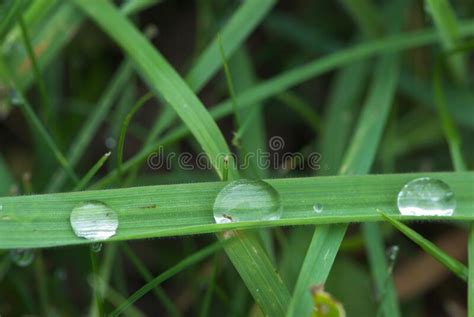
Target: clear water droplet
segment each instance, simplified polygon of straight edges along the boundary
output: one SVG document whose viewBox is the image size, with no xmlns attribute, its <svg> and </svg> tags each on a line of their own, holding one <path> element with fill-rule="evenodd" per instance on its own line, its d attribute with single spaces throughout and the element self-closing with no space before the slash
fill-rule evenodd
<svg viewBox="0 0 474 317">
<path fill-rule="evenodd" d="M 74 232 L 78 236 L 90 240 L 98 241 L 99 240 L 105 240 L 115 235 L 119 224 L 117 213 L 104 203 L 93 201 L 86 202 L 74 207 L 70 215 L 70 222 Z"/>
<path fill-rule="evenodd" d="M 113 137 L 107 137 L 105 140 L 105 145 L 108 149 L 112 149 L 111 150 L 115 148 L 117 144 L 117 140 Z"/>
<path fill-rule="evenodd" d="M 390 262 L 394 262 L 396 259 L 398 255 L 399 251 L 399 247 L 398 245 L 394 245 L 389 248 L 388 247 L 387 253 L 387 257 Z"/>
<path fill-rule="evenodd" d="M 103 244 L 101 243 L 94 243 L 90 245 L 92 252 L 98 253 L 101 252 Z"/>
<path fill-rule="evenodd" d="M 427 177 L 422 177 L 408 182 L 401 190 L 398 195 L 397 203 L 399 211 L 402 215 L 419 216 L 451 216 L 455 210 L 456 202 L 454 195 L 449 185 L 440 180 Z"/>
<path fill-rule="evenodd" d="M 215 200 L 213 208 L 213 213 L 216 223 L 225 223 L 247 221 L 275 220 L 280 219 L 283 210 L 279 193 L 269 184 L 261 180 L 240 179 L 232 182 L 227 185 L 220 191 Z"/>
<path fill-rule="evenodd" d="M 10 92 L 10 103 L 15 106 L 17 106 L 23 104 L 23 101 L 21 97 L 17 91 L 13 89 Z"/>
<path fill-rule="evenodd" d="M 30 265 L 33 262 L 34 258 L 34 252 L 30 249 L 15 249 L 10 251 L 10 257 L 13 262 L 17 265 L 21 267 L 26 267 Z"/>
<path fill-rule="evenodd" d="M 313 210 L 317 213 L 321 213 L 323 209 L 323 205 L 319 203 L 317 203 L 313 205 Z"/>
</svg>

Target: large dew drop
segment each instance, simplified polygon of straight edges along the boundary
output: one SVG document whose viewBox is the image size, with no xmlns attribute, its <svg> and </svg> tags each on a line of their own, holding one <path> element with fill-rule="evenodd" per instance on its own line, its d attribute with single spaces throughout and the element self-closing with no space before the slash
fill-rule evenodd
<svg viewBox="0 0 474 317">
<path fill-rule="evenodd" d="M 447 184 L 440 180 L 427 177 L 423 177 L 411 181 L 406 184 L 398 194 L 397 204 L 399 210 L 402 215 L 417 216 L 449 216 L 453 214 L 456 206 L 456 201 L 453 192 Z"/>
<path fill-rule="evenodd" d="M 275 220 L 280 219 L 283 210 L 279 193 L 269 184 L 261 180 L 257 180 L 241 179 L 230 183 L 223 188 L 216 197 L 213 208 L 213 213 L 216 223 L 225 223 L 247 221 L 254 221 Z"/>
<path fill-rule="evenodd" d="M 119 224 L 117 213 L 105 204 L 100 202 L 91 201 L 80 204 L 73 209 L 70 215 L 70 222 L 75 234 L 79 237 L 94 241 L 105 240 L 115 235 Z"/>
</svg>

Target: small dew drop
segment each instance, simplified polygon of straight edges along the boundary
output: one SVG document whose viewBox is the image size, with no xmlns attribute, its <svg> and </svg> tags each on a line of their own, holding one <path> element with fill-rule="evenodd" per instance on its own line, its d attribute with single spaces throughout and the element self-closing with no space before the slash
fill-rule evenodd
<svg viewBox="0 0 474 317">
<path fill-rule="evenodd" d="M 449 185 L 440 180 L 427 177 L 422 177 L 408 182 L 401 190 L 398 195 L 397 203 L 399 211 L 402 215 L 415 216 L 451 216 L 456 208 L 456 201 L 453 193 Z"/>
<path fill-rule="evenodd" d="M 70 215 L 70 222 L 73 230 L 76 236 L 90 240 L 95 241 L 105 240 L 115 235 L 119 224 L 117 213 L 104 203 L 93 201 L 82 203 L 75 207 L 73 209 Z"/>
<path fill-rule="evenodd" d="M 10 103 L 15 106 L 17 106 L 23 104 L 23 101 L 20 96 L 16 90 L 12 89 L 10 92 Z"/>
<path fill-rule="evenodd" d="M 111 137 L 107 137 L 105 140 L 105 146 L 109 149 L 111 150 L 115 148 L 117 144 L 117 142 L 115 138 Z"/>
<path fill-rule="evenodd" d="M 317 213 L 321 213 L 323 209 L 323 205 L 319 203 L 317 203 L 313 205 L 313 210 Z"/>
<path fill-rule="evenodd" d="M 90 245 L 92 252 L 96 253 L 100 253 L 102 249 L 103 244 L 101 243 L 94 243 Z"/>
<path fill-rule="evenodd" d="M 15 249 L 10 251 L 10 257 L 13 262 L 17 265 L 21 267 L 26 267 L 30 265 L 33 262 L 34 258 L 34 252 L 30 249 Z"/>
<path fill-rule="evenodd" d="M 3 205 L 0 205 L 0 212 L 4 211 L 3 210 Z"/>
<path fill-rule="evenodd" d="M 215 200 L 213 208 L 213 213 L 216 223 L 226 223 L 248 221 L 253 221 L 276 220 L 280 219 L 283 209 L 279 193 L 269 184 L 261 180 L 240 179 L 232 182 L 227 185 L 220 191 Z"/>
</svg>

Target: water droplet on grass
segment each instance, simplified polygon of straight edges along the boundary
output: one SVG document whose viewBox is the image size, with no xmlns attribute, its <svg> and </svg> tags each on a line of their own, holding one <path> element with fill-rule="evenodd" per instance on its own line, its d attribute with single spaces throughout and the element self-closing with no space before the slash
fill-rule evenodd
<svg viewBox="0 0 474 317">
<path fill-rule="evenodd" d="M 317 213 L 321 213 L 323 209 L 323 205 L 319 203 L 317 203 L 313 205 L 313 210 Z"/>
<path fill-rule="evenodd" d="M 115 235 L 119 224 L 117 213 L 105 204 L 104 203 L 91 201 L 89 202 L 82 203 L 74 208 L 73 209 L 70 215 L 70 222 L 75 234 L 80 237 L 90 240 L 105 240 Z"/>
<path fill-rule="evenodd" d="M 398 194 L 397 204 L 399 210 L 402 215 L 419 216 L 449 216 L 453 214 L 456 206 L 456 201 L 453 193 L 449 185 L 440 180 L 427 177 L 423 177 L 411 181 L 406 184 Z"/>
<path fill-rule="evenodd" d="M 252 221 L 275 220 L 280 219 L 283 210 L 279 193 L 269 184 L 261 180 L 257 180 L 241 179 L 230 183 L 223 188 L 216 197 L 213 208 L 213 212 L 216 223 L 225 223 L 247 221 Z"/>
<path fill-rule="evenodd" d="M 34 252 L 30 249 L 15 249 L 10 251 L 10 257 L 13 262 L 17 265 L 21 267 L 26 267 L 30 265 L 33 262 L 34 258 Z"/>
<path fill-rule="evenodd" d="M 101 243 L 94 243 L 90 245 L 92 252 L 98 253 L 101 252 L 103 244 Z"/>
</svg>

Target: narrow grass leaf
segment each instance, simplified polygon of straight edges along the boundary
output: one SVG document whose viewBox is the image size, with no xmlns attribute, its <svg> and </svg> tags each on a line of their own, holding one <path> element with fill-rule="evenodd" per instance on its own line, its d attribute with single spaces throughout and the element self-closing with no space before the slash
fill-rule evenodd
<svg viewBox="0 0 474 317">
<path fill-rule="evenodd" d="M 79 162 L 87 147 L 93 138 L 96 132 L 108 113 L 113 104 L 113 102 L 125 86 L 132 76 L 132 65 L 130 61 L 124 61 L 120 66 L 112 78 L 112 82 L 107 86 L 93 111 L 89 114 L 88 118 L 75 139 L 72 143 L 67 154 L 67 158 L 71 165 L 74 166 Z M 56 191 L 62 187 L 66 180 L 66 175 L 64 171 L 58 171 L 53 177 L 47 188 L 47 192 L 52 192 Z"/>
<path fill-rule="evenodd" d="M 385 125 L 385 121 L 392 103 L 398 76 L 398 57 L 393 54 L 389 54 L 380 58 L 374 71 L 370 92 L 361 115 L 351 143 L 344 157 L 340 170 L 340 174 L 364 174 L 368 172 L 372 164 Z M 311 285 L 323 284 L 326 280 L 346 231 L 347 225 L 317 227 L 315 231 L 312 242 L 309 248 L 297 282 L 287 316 L 301 316 L 310 314 L 312 306 L 309 289 Z M 323 249 L 325 256 L 320 256 Z"/>
<path fill-rule="evenodd" d="M 411 240 L 423 249 L 426 253 L 430 254 L 433 258 L 452 272 L 462 280 L 467 281 L 469 272 L 467 267 L 463 264 L 450 256 L 428 240 L 426 239 L 415 231 L 404 224 L 396 220 L 385 212 L 381 212 L 382 217 L 396 228 Z"/>
<path fill-rule="evenodd" d="M 391 275 L 392 271 L 388 263 L 384 245 L 383 244 L 382 235 L 378 225 L 365 223 L 362 227 L 369 261 L 375 286 L 378 302 L 380 306 L 379 310 L 383 312 L 383 316 L 401 316 L 399 309 L 395 286 Z"/>
<path fill-rule="evenodd" d="M 90 241 L 76 237 L 70 225 L 69 216 L 75 206 L 85 201 L 101 201 L 117 212 L 119 219 L 119 227 L 115 236 L 109 240 L 124 240 L 220 232 L 232 229 L 239 229 L 310 224 L 326 224 L 345 223 L 382 220 L 375 208 L 384 210 L 392 216 L 404 220 L 474 220 L 472 209 L 472 185 L 474 181 L 474 172 L 450 173 L 425 173 L 373 175 L 365 176 L 337 176 L 273 179 L 267 180 L 280 194 L 284 210 L 282 218 L 278 220 L 216 224 L 212 214 L 212 206 L 219 191 L 226 185 L 222 182 L 215 182 L 152 186 L 92 191 L 9 197 L 0 197 L 0 203 L 3 207 L 0 223 L 0 249 L 23 248 L 34 248 L 88 243 Z M 421 177 L 430 177 L 439 179 L 448 184 L 456 195 L 457 205 L 454 215 L 445 217 L 437 216 L 401 216 L 395 203 L 399 190 L 409 181 Z M 320 215 L 314 212 L 315 197 L 325 208 Z M 322 225 L 318 230 L 327 227 Z"/>
<path fill-rule="evenodd" d="M 230 151 L 215 122 L 197 97 L 165 59 L 154 48 L 138 30 L 110 3 L 87 0 L 76 0 L 75 4 L 97 22 L 122 48 L 134 63 L 138 71 L 153 91 L 160 94 L 179 115 L 203 149 L 218 175 L 222 178 L 222 168 L 224 164 L 224 158 Z M 257 238 L 246 238 L 226 248 L 227 253 L 241 275 L 247 274 L 250 263 L 261 266 L 269 289 L 276 290 L 272 295 L 277 295 L 280 300 L 276 300 L 264 292 L 258 292 L 258 289 L 264 287 L 254 282 L 252 278 L 243 278 L 251 292 L 267 314 L 275 315 L 274 309 L 278 308 L 280 316 L 284 305 L 275 307 L 274 303 L 285 303 L 289 301 L 289 291 L 282 292 L 285 288 L 268 259 L 266 253 L 244 253 L 248 249 L 260 247 Z M 236 170 L 229 169 L 229 179 L 236 179 L 238 174 Z M 230 161 L 229 165 L 234 166 Z"/>
<path fill-rule="evenodd" d="M 223 244 L 222 242 L 216 242 L 187 257 L 172 267 L 156 277 L 142 287 L 134 293 L 116 309 L 110 314 L 111 317 L 118 316 L 128 309 L 128 307 L 134 303 L 154 288 L 163 282 L 169 279 L 183 270 L 199 262 L 218 251 L 222 248 Z"/>
<path fill-rule="evenodd" d="M 460 44 L 461 37 L 459 27 L 456 18 L 455 13 L 448 0 L 425 0 L 425 5 L 433 19 L 441 38 L 443 47 L 447 50 L 451 50 L 456 46 Z M 458 81 L 462 82 L 466 80 L 466 68 L 464 56 L 456 56 L 449 59 L 448 62 L 454 76 Z"/>
<path fill-rule="evenodd" d="M 74 191 L 79 191 L 84 189 L 88 185 L 91 180 L 105 163 L 108 159 L 110 156 L 111 152 L 107 152 L 98 160 L 84 176 L 77 184 L 74 188 Z"/>
<path fill-rule="evenodd" d="M 127 257 L 132 263 L 145 281 L 145 282 L 149 283 L 154 278 L 150 272 L 130 247 L 126 243 L 122 243 L 121 248 L 124 252 Z M 171 299 L 170 299 L 159 285 L 153 288 L 153 292 L 157 298 L 164 306 L 168 313 L 172 316 L 181 316 L 180 312 Z"/>
<path fill-rule="evenodd" d="M 122 171 L 123 155 L 125 138 L 128 126 L 135 113 L 148 101 L 153 98 L 153 93 L 149 92 L 141 97 L 135 104 L 126 116 L 122 124 L 118 141 L 117 152 L 117 169 L 121 177 L 122 175 Z"/>
</svg>

